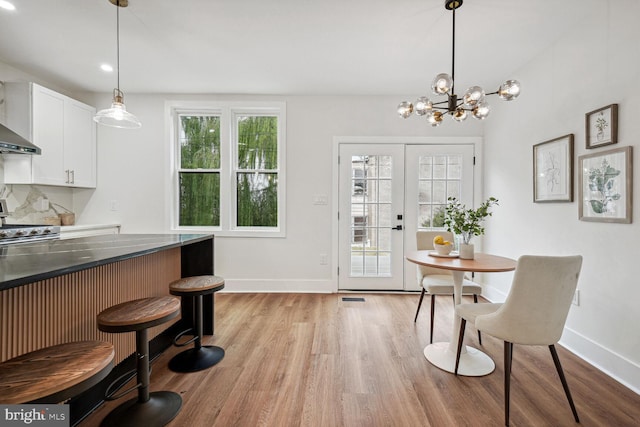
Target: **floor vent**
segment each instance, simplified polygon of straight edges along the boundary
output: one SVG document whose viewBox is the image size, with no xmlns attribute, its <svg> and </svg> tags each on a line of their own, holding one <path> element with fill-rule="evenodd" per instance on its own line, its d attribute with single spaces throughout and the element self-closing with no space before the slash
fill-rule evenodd
<svg viewBox="0 0 640 427">
<path fill-rule="evenodd" d="M 342 301 L 349 302 L 365 302 L 365 298 L 359 297 L 342 297 Z"/>
</svg>

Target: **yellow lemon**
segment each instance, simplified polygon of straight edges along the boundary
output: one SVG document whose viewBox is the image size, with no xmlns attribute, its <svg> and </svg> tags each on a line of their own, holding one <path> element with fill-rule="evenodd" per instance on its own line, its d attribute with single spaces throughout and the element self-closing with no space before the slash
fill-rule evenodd
<svg viewBox="0 0 640 427">
<path fill-rule="evenodd" d="M 434 237 L 433 242 L 435 244 L 441 245 L 446 243 L 443 242 L 445 242 L 443 237 L 439 235 L 438 235 Z"/>
</svg>

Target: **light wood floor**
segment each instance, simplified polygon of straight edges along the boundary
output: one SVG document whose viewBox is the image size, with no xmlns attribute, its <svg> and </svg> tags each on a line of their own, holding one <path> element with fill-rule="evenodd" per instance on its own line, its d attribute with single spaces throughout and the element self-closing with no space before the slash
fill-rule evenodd
<svg viewBox="0 0 640 427">
<path fill-rule="evenodd" d="M 168 360 L 181 349 L 171 348 L 153 363 L 152 390 L 170 390 L 180 393 L 184 402 L 181 412 L 169 425 L 174 427 L 229 426 L 367 426 L 503 426 L 503 343 L 489 336 L 483 338 L 483 350 L 496 361 L 496 371 L 485 377 L 456 377 L 433 366 L 423 357 L 422 349 L 428 343 L 429 323 L 427 298 L 417 322 L 412 322 L 419 295 L 345 294 L 220 294 L 216 296 L 216 336 L 206 338 L 205 343 L 223 347 L 227 351 L 224 360 L 208 370 L 189 374 L 176 374 L 167 369 Z M 512 381 L 511 426 L 576 426 L 547 347 L 515 347 Z M 640 426 L 640 396 L 611 379 L 561 347 L 557 346 L 583 426 Z M 448 297 L 438 297 L 435 341 L 449 340 L 453 301 Z M 82 423 L 81 427 L 94 426 L 122 400 L 103 405 Z M 467 338 L 470 345 L 478 347 L 476 330 L 467 327 Z M 341 298 L 363 296 L 366 302 L 345 302 Z"/>
</svg>

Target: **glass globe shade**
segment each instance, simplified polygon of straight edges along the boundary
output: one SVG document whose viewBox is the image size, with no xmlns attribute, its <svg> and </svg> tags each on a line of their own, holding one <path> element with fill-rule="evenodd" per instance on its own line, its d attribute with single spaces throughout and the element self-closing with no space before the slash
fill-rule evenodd
<svg viewBox="0 0 640 427">
<path fill-rule="evenodd" d="M 416 114 L 420 116 L 423 116 L 432 110 L 433 106 L 432 102 L 426 97 L 425 98 L 424 96 L 417 99 L 414 105 L 414 109 Z"/>
<path fill-rule="evenodd" d="M 516 80 L 507 80 L 499 87 L 498 94 L 500 98 L 506 101 L 510 101 L 518 97 L 520 93 L 520 83 Z"/>
<path fill-rule="evenodd" d="M 462 108 L 457 108 L 452 114 L 453 119 L 459 122 L 460 122 L 464 121 L 467 117 L 467 111 Z"/>
<path fill-rule="evenodd" d="M 478 103 L 474 108 L 472 112 L 474 118 L 481 120 L 485 119 L 489 114 L 490 112 L 490 108 L 488 104 L 484 102 L 480 103 Z"/>
<path fill-rule="evenodd" d="M 434 79 L 432 83 L 432 89 L 433 93 L 440 95 L 449 93 L 453 85 L 453 80 L 451 76 L 445 73 L 442 73 L 437 75 Z"/>
<path fill-rule="evenodd" d="M 427 115 L 427 120 L 430 125 L 431 123 L 431 126 L 436 127 L 440 125 L 441 124 L 443 120 L 442 113 L 439 111 L 433 111 L 432 113 L 428 114 Z"/>
<path fill-rule="evenodd" d="M 398 114 L 403 118 L 407 118 L 412 114 L 413 110 L 413 106 L 410 102 L 404 101 L 398 105 L 397 110 Z"/>
<path fill-rule="evenodd" d="M 464 104 L 468 106 L 473 107 L 479 103 L 483 102 L 485 98 L 485 92 L 481 87 L 477 86 L 471 86 L 466 92 L 463 97 Z"/>
</svg>

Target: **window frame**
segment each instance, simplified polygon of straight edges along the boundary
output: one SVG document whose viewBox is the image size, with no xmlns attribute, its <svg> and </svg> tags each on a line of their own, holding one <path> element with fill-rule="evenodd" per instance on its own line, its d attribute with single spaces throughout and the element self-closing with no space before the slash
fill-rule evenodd
<svg viewBox="0 0 640 427">
<path fill-rule="evenodd" d="M 240 101 L 218 102 L 197 101 L 189 102 L 168 101 L 167 106 L 169 119 L 171 154 L 171 179 L 172 183 L 171 206 L 171 230 L 179 232 L 213 233 L 217 236 L 226 237 L 286 237 L 286 102 L 263 102 Z M 237 116 L 255 116 L 276 116 L 278 121 L 277 170 L 268 170 L 277 174 L 278 189 L 278 227 L 237 227 L 237 201 L 236 174 L 237 170 Z M 179 189 L 180 162 L 179 117 L 186 114 L 193 115 L 216 115 L 220 117 L 220 226 L 179 226 L 179 219 L 180 187 Z"/>
</svg>

